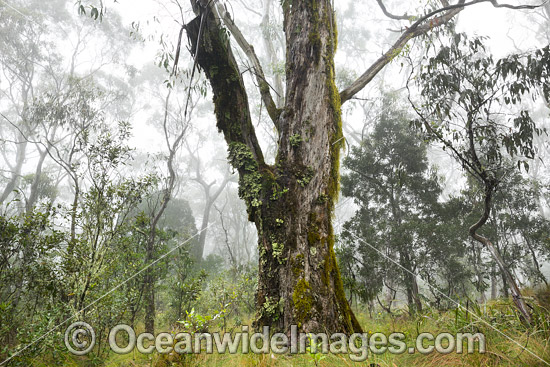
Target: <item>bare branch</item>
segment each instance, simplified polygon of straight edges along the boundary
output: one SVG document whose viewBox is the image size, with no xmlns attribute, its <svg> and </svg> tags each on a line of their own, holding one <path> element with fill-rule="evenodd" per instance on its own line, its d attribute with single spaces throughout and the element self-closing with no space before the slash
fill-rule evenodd
<svg viewBox="0 0 550 367">
<path fill-rule="evenodd" d="M 260 24 L 260 26 L 262 29 L 262 33 L 264 44 L 269 62 L 274 66 L 277 62 L 277 55 L 275 47 L 269 33 L 270 16 L 271 8 L 273 0 L 266 0 L 264 7 L 264 15 Z M 280 73 L 274 73 L 274 90 L 276 95 L 276 105 L 280 107 L 284 105 L 284 90 L 281 75 Z M 275 39 L 277 36 L 275 33 Z"/>
<path fill-rule="evenodd" d="M 412 17 L 406 14 L 406 13 L 403 15 L 396 15 L 389 12 L 384 4 L 382 0 L 376 0 L 383 13 L 389 18 L 397 20 L 410 20 L 411 18 Z"/>
<path fill-rule="evenodd" d="M 523 9 L 530 10 L 538 8 L 548 4 L 549 1 L 547 0 L 542 3 L 538 5 L 516 5 L 504 4 L 500 4 L 495 0 L 490 0 L 491 3 L 494 7 L 499 8 L 506 8 L 515 10 L 519 10 Z"/>
<path fill-rule="evenodd" d="M 270 93 L 270 86 L 266 79 L 261 65 L 253 47 L 248 43 L 239 29 L 231 18 L 230 15 L 223 6 L 218 3 L 218 10 L 224 23 L 228 28 L 238 44 L 247 56 L 251 63 L 252 63 L 262 99 L 267 109 L 269 115 L 277 128 L 278 128 L 278 119 L 281 112 L 277 107 Z"/>
</svg>

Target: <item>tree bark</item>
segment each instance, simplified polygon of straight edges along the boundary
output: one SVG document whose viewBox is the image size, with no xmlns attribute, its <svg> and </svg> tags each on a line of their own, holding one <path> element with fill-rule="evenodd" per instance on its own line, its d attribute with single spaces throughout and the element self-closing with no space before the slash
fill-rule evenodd
<svg viewBox="0 0 550 367">
<path fill-rule="evenodd" d="M 414 314 L 422 311 L 422 304 L 420 300 L 417 280 L 412 267 L 412 262 L 409 253 L 405 249 L 399 250 L 399 261 L 402 268 L 407 270 L 403 275 L 404 277 L 407 299 L 410 314 Z"/>
<path fill-rule="evenodd" d="M 259 279 L 256 299 L 258 311 L 255 326 L 266 326 L 289 332 L 291 325 L 297 325 L 301 331 L 353 332 L 362 330 L 346 299 L 334 251 L 334 234 L 331 221 L 339 189 L 339 152 L 344 143 L 341 125 L 340 97 L 334 82 L 335 22 L 330 0 L 307 1 L 303 0 L 283 1 L 285 34 L 287 47 L 286 72 L 286 96 L 284 110 L 272 112 L 279 135 L 279 147 L 275 165 L 271 166 L 265 163 L 252 125 L 246 90 L 228 40 L 219 23 L 219 16 L 210 4 L 203 6 L 195 0 L 190 0 L 198 17 L 185 26 L 197 63 L 204 71 L 212 87 L 218 128 L 222 132 L 229 147 L 229 160 L 239 173 L 239 195 L 246 202 L 249 219 L 257 226 L 259 241 Z"/>
</svg>

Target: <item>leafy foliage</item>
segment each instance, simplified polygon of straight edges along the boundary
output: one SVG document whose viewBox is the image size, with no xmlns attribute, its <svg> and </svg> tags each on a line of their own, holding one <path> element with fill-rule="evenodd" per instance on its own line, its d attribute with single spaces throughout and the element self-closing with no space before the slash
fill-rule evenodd
<svg viewBox="0 0 550 367">
<path fill-rule="evenodd" d="M 440 141 L 471 175 L 480 180 L 499 180 L 509 169 L 511 158 L 516 158 L 518 167 L 522 165 L 528 170 L 528 159 L 533 159 L 536 153 L 533 144 L 533 136 L 545 133 L 541 128 L 537 127 L 526 104 L 528 99 L 535 101 L 539 96 L 548 100 L 550 96 L 550 46 L 525 54 L 517 54 L 495 61 L 484 45 L 482 38 L 469 39 L 466 34 L 453 34 L 448 45 L 443 45 L 435 55 L 426 59 L 421 68 L 417 81 L 423 101 L 422 106 L 415 108 L 420 118 L 415 121 L 416 127 L 424 130 L 430 139 Z"/>
<path fill-rule="evenodd" d="M 412 273 L 428 275 L 438 281 L 438 272 L 447 283 L 449 293 L 457 292 L 456 284 L 468 277 L 468 272 L 455 270 L 463 268 L 464 248 L 452 222 L 452 204 L 446 207 L 438 202 L 441 189 L 435 170 L 428 165 L 425 142 L 409 127 L 406 113 L 401 110 L 386 108 L 396 104 L 395 97 L 386 96 L 381 113 L 372 133 L 357 147 L 352 148 L 351 154 L 344 160 L 344 167 L 351 172 L 342 177 L 342 191 L 345 196 L 353 197 L 359 208 L 353 218 L 345 224 L 342 236 L 345 248 L 341 254 L 345 256 L 354 256 L 353 261 L 357 270 L 354 275 L 358 284 L 359 295 L 366 301 L 374 300 L 384 287 L 392 289 L 402 286 L 407 290 L 410 308 L 414 307 L 414 297 L 418 298 L 416 279 Z M 397 260 L 402 268 L 395 266 L 386 256 Z"/>
</svg>

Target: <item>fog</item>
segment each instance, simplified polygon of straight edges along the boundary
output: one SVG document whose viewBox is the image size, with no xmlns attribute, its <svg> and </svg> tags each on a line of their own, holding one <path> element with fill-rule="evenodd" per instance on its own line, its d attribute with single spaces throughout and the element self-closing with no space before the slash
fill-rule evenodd
<svg viewBox="0 0 550 367">
<path fill-rule="evenodd" d="M 485 0 L 467 7 L 445 20 L 457 7 L 432 15 L 402 47 L 395 46 L 423 14 L 449 5 L 447 1 L 333 1 L 338 46 L 334 58 L 334 83 L 340 94 L 383 59 L 379 72 L 341 105 L 343 135 L 336 198 L 333 209 L 325 192 L 313 192 L 321 206 L 327 205 L 327 227 L 308 227 L 284 221 L 314 214 L 299 212 L 308 206 L 288 199 L 270 234 L 266 213 L 281 199 L 326 179 L 329 174 L 285 165 L 282 156 L 297 157 L 306 149 L 325 149 L 293 131 L 287 98 L 295 92 L 286 90 L 293 76 L 284 27 L 285 11 L 288 1 L 260 0 L 215 1 L 215 23 L 227 38 L 238 67 L 248 99 L 247 112 L 265 162 L 250 152 L 262 180 L 268 171 L 275 177 L 272 184 L 252 182 L 246 166 L 235 164 L 249 153 L 234 153 L 233 133 L 222 121 L 224 113 L 211 84 L 218 71 L 205 70 L 193 56 L 190 21 L 198 19 L 189 2 L 177 0 L 50 0 L 0 0 L 0 242 L 2 246 L 0 304 L 13 308 L 0 309 L 0 339 L 9 348 L 0 352 L 0 362 L 51 325 L 47 312 L 56 323 L 73 314 L 99 319 L 103 308 L 113 311 L 102 327 L 116 320 L 129 320 L 145 330 L 191 318 L 190 312 L 203 313 L 212 324 L 223 319 L 223 329 L 264 317 L 270 296 L 259 306 L 256 290 L 263 288 L 265 245 L 279 274 L 291 274 L 292 248 L 277 235 L 287 227 L 288 243 L 311 246 L 304 272 L 329 267 L 329 261 L 315 265 L 314 238 L 328 247 L 341 264 L 337 277 L 353 310 L 367 318 L 380 313 L 414 315 L 418 309 L 450 310 L 464 300 L 485 306 L 498 299 L 517 301 L 511 281 L 529 297 L 546 286 L 550 273 L 550 146 L 546 130 L 550 123 L 548 71 L 544 50 L 550 39 L 550 5 L 527 1 L 501 8 Z M 224 16 L 229 16 L 253 50 L 242 49 Z M 477 231 L 492 242 L 482 244 L 471 228 L 489 207 L 490 211 Z M 287 125 L 277 125 L 264 96 L 266 88 L 277 114 Z M 322 121 L 296 121 L 297 130 L 311 122 L 313 137 Z M 30 319 L 29 340 L 16 330 Z M 262 80 L 250 54 L 255 53 L 266 77 Z M 108 305 L 86 309 L 107 294 Z M 464 99 L 475 101 L 487 100 L 471 111 Z M 499 60 L 513 60 L 518 64 L 506 70 Z M 331 75 L 329 56 L 324 55 L 328 68 L 319 75 Z M 128 282 L 111 295 L 110 290 L 124 280 Z M 97 358 L 107 360 L 106 352 L 98 349 Z M 321 100 L 310 109 L 323 108 Z"/>
</svg>

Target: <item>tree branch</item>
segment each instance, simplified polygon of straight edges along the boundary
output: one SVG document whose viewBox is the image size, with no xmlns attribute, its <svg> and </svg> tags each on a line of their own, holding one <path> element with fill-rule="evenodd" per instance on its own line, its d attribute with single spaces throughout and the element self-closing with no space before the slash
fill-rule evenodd
<svg viewBox="0 0 550 367">
<path fill-rule="evenodd" d="M 398 40 L 357 79 L 348 87 L 340 93 L 342 103 L 350 99 L 361 90 L 388 64 L 398 55 L 410 39 L 417 37 L 426 33 L 430 30 L 446 24 L 466 7 L 481 3 L 490 3 L 497 8 L 507 8 L 516 10 L 523 9 L 535 9 L 546 4 L 548 0 L 541 4 L 537 5 L 519 5 L 501 4 L 494 0 L 474 0 L 467 2 L 464 0 L 460 0 L 457 4 L 442 7 L 428 13 L 420 18 L 402 33 Z M 440 12 L 445 14 L 437 16 Z M 401 20 L 400 16 L 394 16 Z M 380 4 L 381 0 L 376 0 Z"/>
<path fill-rule="evenodd" d="M 410 20 L 411 18 L 412 17 L 406 14 L 406 13 L 403 15 L 396 15 L 389 12 L 384 4 L 382 0 L 376 0 L 383 13 L 389 18 L 397 20 Z"/>
<path fill-rule="evenodd" d="M 490 0 L 491 4 L 495 7 L 498 8 L 506 8 L 516 10 L 526 9 L 529 10 L 535 9 L 539 7 L 541 7 L 547 4 L 548 4 L 548 0 L 547 0 L 542 3 L 538 5 L 516 5 L 504 4 L 500 4 L 495 0 Z"/>
<path fill-rule="evenodd" d="M 248 43 L 242 33 L 231 18 L 230 15 L 222 5 L 218 3 L 217 5 L 217 9 L 224 23 L 233 35 L 237 43 L 249 59 L 253 66 L 257 82 L 259 86 L 261 96 L 270 117 L 278 130 L 278 121 L 281 111 L 276 105 L 270 93 L 270 86 L 266 79 L 261 65 L 252 45 Z"/>
<path fill-rule="evenodd" d="M 237 144 L 244 144 L 250 151 L 255 161 L 261 166 L 265 165 L 264 157 L 255 132 L 251 119 L 248 97 L 239 69 L 228 40 L 224 33 L 220 21 L 216 16 L 217 12 L 212 2 L 207 2 L 203 6 L 199 0 L 190 0 L 197 17 L 185 26 L 191 46 L 190 50 L 199 65 L 204 71 L 212 87 L 218 129 L 223 132 L 226 142 L 231 146 Z M 205 16 L 203 32 L 199 41 L 198 37 L 201 20 Z"/>
<path fill-rule="evenodd" d="M 251 12 L 260 17 L 262 17 L 262 14 L 256 11 L 247 5 L 243 0 L 239 0 L 239 3 L 247 10 Z"/>
<path fill-rule="evenodd" d="M 262 34 L 265 48 L 269 62 L 274 65 L 278 62 L 277 55 L 273 41 L 269 31 L 271 7 L 273 0 L 266 0 L 264 6 L 264 14 L 260 26 L 262 30 Z M 280 73 L 276 72 L 273 77 L 274 79 L 274 91 L 276 95 L 275 100 L 277 106 L 284 106 L 284 90 L 281 75 Z M 277 38 L 277 34 L 275 34 L 276 39 Z"/>
</svg>

